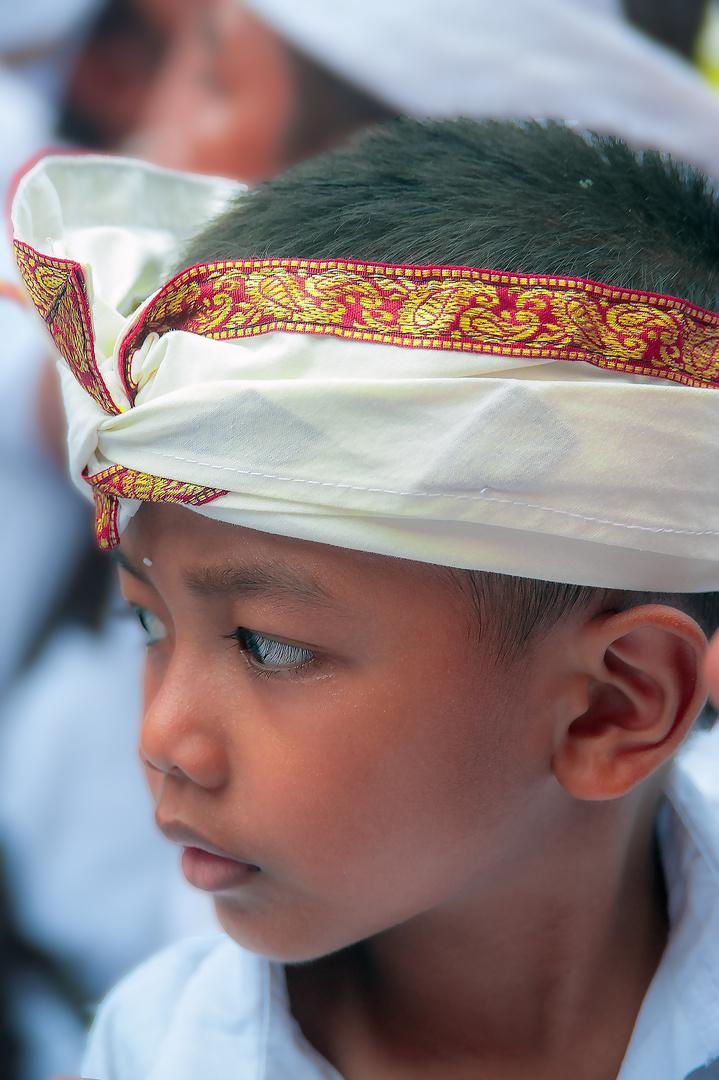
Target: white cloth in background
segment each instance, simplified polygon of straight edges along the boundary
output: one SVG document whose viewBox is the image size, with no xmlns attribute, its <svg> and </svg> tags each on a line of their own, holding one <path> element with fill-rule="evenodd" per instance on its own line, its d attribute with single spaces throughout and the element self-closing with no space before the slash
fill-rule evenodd
<svg viewBox="0 0 719 1080">
<path fill-rule="evenodd" d="M 33 668 L 14 687 L 0 709 L 0 846 L 21 932 L 60 961 L 91 1000 L 98 1000 L 117 979 L 156 949 L 187 934 L 216 933 L 217 925 L 210 897 L 190 887 L 180 872 L 178 848 L 164 839 L 155 826 L 151 802 L 136 750 L 141 711 L 141 669 L 144 656 L 144 635 L 130 613 L 110 619 L 100 634 L 69 628 L 56 634 Z M 42 1080 L 61 1072 L 77 1072 L 85 1032 L 52 989 L 28 974 L 14 982 L 15 1013 L 32 1049 L 24 1080 Z"/>
<path fill-rule="evenodd" d="M 606 370 L 583 361 L 527 358 L 446 343 L 440 348 L 416 348 L 319 334 L 276 332 L 218 340 L 185 330 L 149 334 L 133 356 L 134 402 L 123 384 L 120 358 L 125 338 L 131 333 L 190 235 L 240 187 L 166 170 L 131 160 L 48 157 L 22 179 L 13 208 L 16 236 L 38 252 L 80 262 L 87 277 L 93 331 L 95 384 L 116 403 L 112 415 L 62 363 L 72 473 L 79 488 L 90 494 L 86 480 L 115 467 L 146 475 L 136 486 L 131 477 L 122 492 L 119 530 L 153 492 L 152 476 L 215 490 L 213 499 L 192 506 L 199 514 L 271 533 L 438 564 L 609 588 L 698 592 L 719 588 L 719 495 L 715 478 L 719 449 L 719 390 L 678 384 L 665 379 Z M 261 271 L 238 307 L 263 304 L 277 320 L 290 319 L 292 288 L 278 278 L 265 287 Z M 218 319 L 232 289 L 231 274 L 204 303 Z M 363 279 L 337 289 L 337 296 L 362 294 Z M 182 296 L 167 315 L 171 325 Z"/>
<path fill-rule="evenodd" d="M 148 962 L 121 983 L 102 1006 L 92 1032 L 82 1074 L 98 1080 L 238 1080 L 338 1080 L 338 1073 L 307 1044 L 288 1010 L 283 967 L 244 951 L 226 936 L 215 940 L 181 942 Z M 689 768 L 680 763 L 667 790 L 673 805 L 663 808 L 660 836 L 668 889 L 671 928 L 668 946 L 642 1006 L 618 1080 L 683 1080 L 690 1071 L 719 1056 L 719 799 L 716 788 L 695 781 Z M 692 751 L 701 754 L 700 735 Z"/>
<path fill-rule="evenodd" d="M 345 79 L 413 116 L 449 117 L 538 117 L 564 119 L 579 128 L 621 137 L 641 149 L 655 148 L 694 164 L 711 175 L 719 176 L 719 96 L 687 62 L 626 23 L 618 0 L 443 0 L 322 0 L 247 0 L 247 5 L 291 43 Z"/>
</svg>

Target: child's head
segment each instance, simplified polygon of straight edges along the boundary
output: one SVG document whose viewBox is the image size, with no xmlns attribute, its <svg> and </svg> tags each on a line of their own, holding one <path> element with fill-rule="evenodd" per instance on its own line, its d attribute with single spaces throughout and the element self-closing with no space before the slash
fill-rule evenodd
<svg viewBox="0 0 719 1080">
<path fill-rule="evenodd" d="M 189 246 L 178 268 L 219 260 L 294 259 L 345 259 L 390 264 L 434 264 L 498 268 L 519 274 L 572 276 L 621 287 L 680 297 L 711 311 L 719 310 L 719 206 L 703 175 L 652 153 L 640 155 L 616 139 L 581 137 L 563 125 L 530 123 L 424 122 L 404 118 L 365 133 L 238 198 L 234 206 Z M 576 607 L 620 609 L 657 600 L 689 612 L 708 636 L 719 626 L 719 593 L 670 593 L 660 589 L 606 594 L 601 590 L 521 577 L 474 574 L 470 586 L 485 623 L 491 611 L 503 613 L 499 648 L 520 644 Z M 631 433 L 627 431 L 627 450 L 631 453 Z"/>
<path fill-rule="evenodd" d="M 548 847 L 566 851 L 567 873 L 578 872 L 577 852 L 598 857 L 652 807 L 659 790 L 648 778 L 668 760 L 700 709 L 704 697 L 698 674 L 705 639 L 692 619 L 672 607 L 651 605 L 620 612 L 580 606 L 497 660 L 495 631 L 522 615 L 489 607 L 485 624 L 477 618 L 474 593 L 460 571 L 273 535 L 203 518 L 180 506 L 146 505 L 129 523 L 117 552 L 123 590 L 149 633 L 141 752 L 163 832 L 187 848 L 182 864 L 191 883 L 214 892 L 220 922 L 242 946 L 285 961 L 323 955 L 429 911 L 516 880 L 517 894 L 546 878 Z"/>
<path fill-rule="evenodd" d="M 21 264 L 75 377 L 66 377 L 73 466 L 95 488 L 100 538 L 117 549 L 125 589 L 149 633 L 143 748 L 161 826 L 183 844 L 188 876 L 216 893 L 219 913 L 232 936 L 252 949 L 289 960 L 318 955 L 513 879 L 519 890 L 560 868 L 569 882 L 589 853 L 612 848 L 642 823 L 647 846 L 659 775 L 701 709 L 703 636 L 715 626 L 719 522 L 713 465 L 718 448 L 714 315 L 650 292 L 670 292 L 713 307 L 715 203 L 702 178 L 610 142 L 588 143 L 559 127 L 400 122 L 306 165 L 242 198 L 191 250 L 206 266 L 183 272 L 135 311 L 161 280 L 161 239 L 182 215 L 180 243 L 211 210 L 214 188 L 132 165 L 51 164 L 19 199 L 19 232 L 38 247 L 52 230 L 50 190 L 60 193 L 63 214 L 53 256 L 20 246 Z M 131 195 L 106 234 L 95 206 L 87 223 L 85 177 L 116 196 L 117 171 Z M 91 262 L 94 354 L 89 350 L 83 269 L 56 256 Z M 597 276 L 602 286 L 539 274 Z M 460 269 L 490 263 L 498 272 Z"/>
</svg>

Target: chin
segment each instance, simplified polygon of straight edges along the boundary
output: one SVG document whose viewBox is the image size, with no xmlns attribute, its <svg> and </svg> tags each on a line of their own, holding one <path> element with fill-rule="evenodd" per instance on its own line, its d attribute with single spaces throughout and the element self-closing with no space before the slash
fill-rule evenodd
<svg viewBox="0 0 719 1080">
<path fill-rule="evenodd" d="M 288 964 L 308 962 L 341 950 L 361 940 L 367 934 L 354 934 L 349 930 L 344 934 L 339 926 L 331 926 L 326 913 L 297 911 L 288 909 L 273 914 L 268 912 L 249 913 L 245 910 L 239 910 L 228 900 L 217 896 L 215 903 L 218 920 L 224 931 L 239 945 L 248 951 L 272 961 Z"/>
</svg>

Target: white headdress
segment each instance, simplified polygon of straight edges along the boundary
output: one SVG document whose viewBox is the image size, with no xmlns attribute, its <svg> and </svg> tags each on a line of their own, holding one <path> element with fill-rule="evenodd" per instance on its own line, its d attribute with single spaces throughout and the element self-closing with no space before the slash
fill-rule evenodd
<svg viewBox="0 0 719 1080">
<path fill-rule="evenodd" d="M 185 240 L 238 189 L 227 182 L 188 176 L 129 161 L 86 157 L 46 159 L 22 180 L 13 209 L 22 275 L 62 354 L 73 475 L 96 498 L 100 541 L 110 546 L 143 500 L 179 502 L 206 516 L 278 534 L 422 561 L 588 585 L 672 591 L 719 590 L 719 317 L 680 300 L 568 279 L 530 277 L 454 267 L 406 267 L 294 260 L 219 263 L 191 268 L 167 282 L 168 267 Z"/>
</svg>

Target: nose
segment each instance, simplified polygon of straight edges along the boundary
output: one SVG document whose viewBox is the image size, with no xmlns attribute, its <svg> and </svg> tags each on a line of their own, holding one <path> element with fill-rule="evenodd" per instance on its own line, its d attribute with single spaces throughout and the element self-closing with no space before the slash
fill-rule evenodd
<svg viewBox="0 0 719 1080">
<path fill-rule="evenodd" d="M 139 751 L 140 758 L 147 767 L 163 774 L 186 778 L 202 788 L 213 790 L 223 787 L 229 779 L 229 760 L 224 736 L 225 728 L 222 718 L 213 707 L 212 678 L 207 668 L 190 655 L 176 652 L 159 688 L 154 689 L 149 669 L 145 681 L 145 706 Z"/>
</svg>

